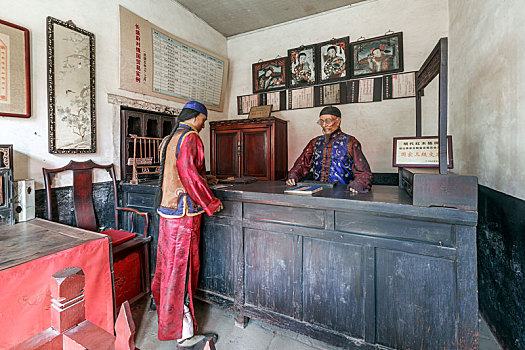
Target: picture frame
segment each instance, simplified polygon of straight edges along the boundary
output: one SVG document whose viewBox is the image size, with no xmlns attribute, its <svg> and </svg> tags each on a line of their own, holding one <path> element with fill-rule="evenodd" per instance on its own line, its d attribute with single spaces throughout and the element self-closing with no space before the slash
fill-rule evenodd
<svg viewBox="0 0 525 350">
<path fill-rule="evenodd" d="M 265 92 L 274 90 L 283 89 L 287 87 L 289 73 L 288 64 L 288 57 L 282 57 L 271 60 L 252 64 L 252 79 L 253 93 Z"/>
<path fill-rule="evenodd" d="M 0 116 L 9 117 L 29 118 L 31 115 L 31 91 L 30 58 L 30 45 L 29 30 L 25 28 L 12 23 L 0 20 Z"/>
<path fill-rule="evenodd" d="M 316 69 L 317 55 L 316 44 L 304 46 L 288 50 L 289 70 L 289 81 L 288 88 L 296 88 L 317 84 L 317 76 Z"/>
<path fill-rule="evenodd" d="M 403 71 L 403 36 L 401 31 L 397 33 L 389 34 L 383 36 L 360 40 L 350 43 L 350 53 L 351 57 L 350 78 L 358 78 L 376 75 L 381 75 Z"/>
<path fill-rule="evenodd" d="M 237 109 L 238 115 L 242 115 L 249 114 L 250 109 L 255 106 L 259 106 L 262 105 L 261 96 L 264 94 L 251 94 L 249 95 L 245 95 L 237 96 Z"/>
<path fill-rule="evenodd" d="M 8 145 L 6 144 L 2 145 L 0 145 L 0 168 L 6 168 L 13 169 L 13 145 L 11 144 Z"/>
<path fill-rule="evenodd" d="M 396 74 L 388 75 L 383 76 L 383 100 L 394 99 L 411 98 L 416 96 L 416 71 L 411 72 L 397 73 Z"/>
<path fill-rule="evenodd" d="M 318 57 L 316 70 L 318 75 L 317 80 L 319 84 L 321 84 L 349 79 L 349 36 L 331 40 L 317 44 L 317 57 Z"/>
<path fill-rule="evenodd" d="M 96 153 L 95 84 L 95 41 L 94 34 L 79 28 L 71 21 L 65 22 L 52 17 L 47 17 L 47 52 L 48 86 L 49 143 L 49 152 L 56 154 Z"/>
<path fill-rule="evenodd" d="M 427 136 L 423 137 L 393 137 L 393 150 L 392 167 L 398 167 L 423 168 L 439 168 L 439 145 L 438 136 Z M 452 136 L 448 135 L 447 138 L 447 167 L 452 170 L 453 167 L 453 159 Z M 413 151 L 412 155 L 408 154 Z"/>
</svg>

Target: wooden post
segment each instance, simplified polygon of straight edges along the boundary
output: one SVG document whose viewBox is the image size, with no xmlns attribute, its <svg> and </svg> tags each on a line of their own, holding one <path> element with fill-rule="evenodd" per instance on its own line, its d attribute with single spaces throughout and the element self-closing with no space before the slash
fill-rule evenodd
<svg viewBox="0 0 525 350">
<path fill-rule="evenodd" d="M 137 349 L 134 342 L 135 326 L 128 301 L 125 301 L 122 305 L 117 319 L 115 325 L 116 336 L 115 343 L 115 350 L 132 350 Z"/>
<path fill-rule="evenodd" d="M 52 276 L 50 288 L 52 297 L 51 302 L 51 326 L 59 332 L 63 332 L 75 326 L 85 320 L 85 303 L 83 291 L 85 284 L 85 277 L 83 271 L 77 267 L 70 267 L 56 273 Z"/>
</svg>

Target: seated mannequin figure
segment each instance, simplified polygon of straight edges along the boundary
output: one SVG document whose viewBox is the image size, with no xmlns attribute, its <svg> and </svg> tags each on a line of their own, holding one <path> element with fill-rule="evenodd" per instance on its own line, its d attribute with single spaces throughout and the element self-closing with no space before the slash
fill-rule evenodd
<svg viewBox="0 0 525 350">
<path fill-rule="evenodd" d="M 340 128 L 341 118 L 341 112 L 337 107 L 329 106 L 321 110 L 318 123 L 323 130 L 324 135 L 316 137 L 309 142 L 294 164 L 288 175 L 287 184 L 293 186 L 297 182 L 311 174 L 315 181 L 340 183 L 347 185 L 347 189 L 353 193 L 368 192 L 371 188 L 373 176 L 367 160 L 362 151 L 359 141 L 354 137 L 342 132 Z"/>
</svg>

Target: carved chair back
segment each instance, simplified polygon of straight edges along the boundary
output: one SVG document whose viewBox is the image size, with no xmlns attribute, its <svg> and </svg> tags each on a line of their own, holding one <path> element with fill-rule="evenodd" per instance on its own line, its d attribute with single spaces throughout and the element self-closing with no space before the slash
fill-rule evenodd
<svg viewBox="0 0 525 350">
<path fill-rule="evenodd" d="M 100 165 L 90 160 L 83 162 L 70 161 L 66 166 L 60 168 L 50 169 L 43 168 L 44 180 L 46 189 L 47 209 L 46 218 L 52 221 L 53 217 L 52 212 L 52 192 L 51 194 L 52 176 L 57 174 L 69 170 L 73 172 L 73 206 L 77 227 L 97 232 L 98 230 L 96 215 L 93 200 L 93 169 L 102 169 L 107 171 L 111 179 L 113 189 L 114 201 L 114 212 L 115 228 L 119 228 L 118 215 L 118 202 L 117 186 L 113 164 L 105 165 Z"/>
</svg>

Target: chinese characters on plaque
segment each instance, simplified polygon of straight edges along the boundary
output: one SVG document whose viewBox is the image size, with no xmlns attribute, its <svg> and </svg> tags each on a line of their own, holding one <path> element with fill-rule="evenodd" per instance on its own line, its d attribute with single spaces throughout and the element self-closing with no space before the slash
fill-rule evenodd
<svg viewBox="0 0 525 350">
<path fill-rule="evenodd" d="M 393 139 L 393 167 L 439 167 L 439 147 L 438 136 L 434 137 L 401 137 Z M 447 150 L 448 168 L 453 168 L 452 136 L 447 136 Z"/>
<path fill-rule="evenodd" d="M 286 91 L 284 90 L 282 91 L 271 92 L 265 93 L 248 95 L 238 96 L 237 101 L 238 114 L 249 114 L 251 107 L 267 105 L 272 105 L 272 111 L 286 110 Z"/>
<path fill-rule="evenodd" d="M 373 78 L 356 80 L 351 80 L 346 82 L 347 86 L 346 88 L 347 96 L 346 103 L 353 103 L 374 102 L 381 101 L 381 97 L 382 85 L 381 77 L 377 78 Z"/>
<path fill-rule="evenodd" d="M 313 87 L 308 87 L 299 89 L 289 90 L 288 105 L 288 109 L 297 109 L 314 107 L 314 100 Z"/>
<path fill-rule="evenodd" d="M 314 98 L 315 106 L 319 106 L 332 105 L 346 103 L 346 83 L 336 83 L 327 85 L 317 86 L 314 87 Z"/>
<path fill-rule="evenodd" d="M 416 95 L 415 82 L 415 72 L 408 72 L 410 73 L 397 74 L 385 76 L 383 78 L 383 99 L 395 99 L 400 98 L 413 97 Z"/>
</svg>

